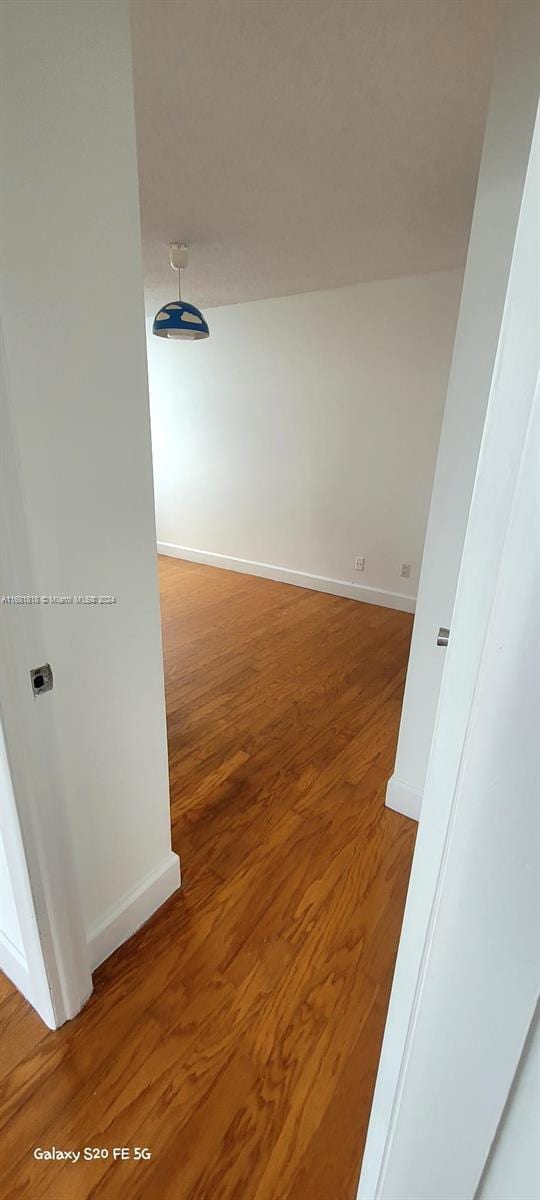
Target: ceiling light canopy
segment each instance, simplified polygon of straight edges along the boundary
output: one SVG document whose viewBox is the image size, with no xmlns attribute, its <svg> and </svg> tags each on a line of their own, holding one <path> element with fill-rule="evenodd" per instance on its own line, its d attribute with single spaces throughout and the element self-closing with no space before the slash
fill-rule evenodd
<svg viewBox="0 0 540 1200">
<path fill-rule="evenodd" d="M 171 265 L 178 273 L 178 299 L 169 302 L 160 308 L 154 319 L 153 326 L 153 332 L 156 336 L 180 340 L 200 340 L 209 336 L 209 327 L 201 311 L 194 305 L 183 300 L 181 296 L 181 271 L 186 268 L 188 259 L 188 249 L 185 244 L 173 243 L 170 247 L 170 259 Z"/>
</svg>

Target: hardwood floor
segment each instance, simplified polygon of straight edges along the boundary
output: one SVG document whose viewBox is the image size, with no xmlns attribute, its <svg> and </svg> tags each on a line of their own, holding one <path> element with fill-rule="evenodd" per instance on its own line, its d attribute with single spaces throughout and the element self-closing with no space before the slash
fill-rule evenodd
<svg viewBox="0 0 540 1200">
<path fill-rule="evenodd" d="M 182 857 L 183 889 L 132 939 L 96 972 L 94 993 L 83 1014 L 52 1035 L 6 981 L 0 994 L 2 1194 L 14 1198 L 159 1200 L 354 1200 L 416 830 L 414 823 L 384 808 L 385 783 L 392 770 L 412 618 L 405 614 L 247 576 L 169 559 L 160 559 L 174 846 Z M 33 1148 L 141 1147 L 151 1150 L 149 1161 L 35 1162 Z"/>
</svg>

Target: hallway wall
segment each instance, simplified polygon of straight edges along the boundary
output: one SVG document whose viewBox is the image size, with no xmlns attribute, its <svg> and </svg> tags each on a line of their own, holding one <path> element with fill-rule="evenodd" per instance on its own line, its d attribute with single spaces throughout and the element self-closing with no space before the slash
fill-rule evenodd
<svg viewBox="0 0 540 1200">
<path fill-rule="evenodd" d="M 92 966 L 122 940 L 179 884 L 178 858 L 171 851 L 167 752 L 155 535 L 128 8 L 127 0 L 26 0 L 9 2 L 1 8 L 2 152 L 0 305 L 5 344 L 7 386 L 34 576 L 13 590 L 48 596 L 114 596 L 115 604 L 40 603 L 39 658 L 27 662 L 19 654 L 15 666 L 37 722 L 53 715 Z M 54 690 L 34 701 L 30 694 L 29 669 L 47 660 L 53 668 Z M 17 604 L 2 609 L 7 638 L 31 623 L 33 607 Z M 16 503 L 11 495 L 3 495 L 4 506 Z"/>
<path fill-rule="evenodd" d="M 444 652 L 435 644 L 438 626 L 451 627 L 453 608 L 488 399 L 496 369 L 496 354 L 517 226 L 538 103 L 539 10 L 536 0 L 524 0 L 518 5 L 508 5 L 501 35 L 488 116 L 445 411 L 431 503 L 395 767 L 388 789 L 387 804 L 401 812 L 419 818 L 444 663 Z"/>
</svg>

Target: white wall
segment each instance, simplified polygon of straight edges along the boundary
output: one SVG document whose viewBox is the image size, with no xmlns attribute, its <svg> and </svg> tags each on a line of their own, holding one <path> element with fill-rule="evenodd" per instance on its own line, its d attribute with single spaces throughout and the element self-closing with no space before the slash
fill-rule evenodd
<svg viewBox="0 0 540 1200">
<path fill-rule="evenodd" d="M 420 810 L 445 654 L 435 645 L 438 627 L 451 625 L 455 592 L 487 403 L 493 374 L 498 338 L 538 97 L 537 0 L 524 0 L 518 5 L 508 5 L 493 85 L 446 404 L 429 517 L 394 775 L 388 785 L 387 804 L 418 818 Z"/>
<path fill-rule="evenodd" d="M 42 606 L 42 655 L 54 668 L 54 691 L 35 702 L 53 712 L 72 829 L 85 924 L 93 962 L 130 931 L 130 919 L 138 923 L 178 882 L 178 859 L 171 854 L 167 756 L 156 561 L 136 163 L 127 0 L 29 0 L 2 4 L 2 208 L 0 305 L 4 332 L 8 388 L 37 587 L 40 594 L 114 594 L 118 603 L 105 606 Z M 30 610 L 18 606 L 2 613 L 6 623 L 31 621 Z"/>
<path fill-rule="evenodd" d="M 451 271 L 224 307 L 208 311 L 211 339 L 196 343 L 174 343 L 148 335 L 148 350 L 158 534 L 158 541 L 362 585 L 414 602 L 462 278 L 461 271 Z M 365 573 L 354 572 L 354 555 L 366 555 Z M 411 579 L 400 579 L 400 563 L 411 563 Z M 182 287 L 189 298 L 189 269 Z M 151 297 L 156 307 L 168 297 Z"/>
</svg>

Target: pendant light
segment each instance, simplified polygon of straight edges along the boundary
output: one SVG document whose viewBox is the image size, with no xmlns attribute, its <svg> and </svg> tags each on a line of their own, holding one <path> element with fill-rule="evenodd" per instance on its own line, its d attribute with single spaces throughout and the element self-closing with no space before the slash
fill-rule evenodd
<svg viewBox="0 0 540 1200">
<path fill-rule="evenodd" d="M 156 336 L 173 339 L 186 340 L 200 340 L 209 336 L 209 327 L 202 313 L 196 306 L 183 300 L 181 296 L 181 271 L 187 267 L 188 255 L 188 248 L 186 244 L 172 243 L 170 247 L 170 261 L 172 268 L 178 272 L 178 300 L 174 300 L 164 305 L 155 316 L 153 324 L 153 332 Z"/>
</svg>

